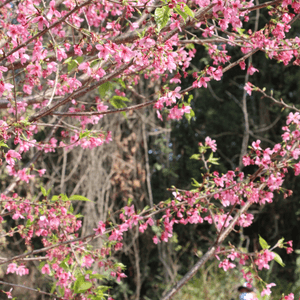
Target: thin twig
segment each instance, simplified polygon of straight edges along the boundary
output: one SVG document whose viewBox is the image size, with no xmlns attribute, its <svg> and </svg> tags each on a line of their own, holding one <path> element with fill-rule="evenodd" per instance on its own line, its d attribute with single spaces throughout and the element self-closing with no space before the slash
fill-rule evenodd
<svg viewBox="0 0 300 300">
<path fill-rule="evenodd" d="M 252 11 L 267 7 L 268 6 L 274 6 L 281 3 L 282 2 L 284 1 L 282 0 L 274 0 L 276 1 L 271 1 L 261 4 L 256 5 L 249 8 L 246 8 L 240 9 L 241 12 L 246 11 L 250 11 L 248 12 Z"/>
<path fill-rule="evenodd" d="M 42 294 L 47 295 L 51 297 L 57 297 L 57 295 L 38 290 L 38 289 L 31 288 L 23 285 L 15 284 L 2 281 L 0 281 L 0 284 L 6 285 L 14 287 L 18 287 L 29 290 Z"/>
<path fill-rule="evenodd" d="M 263 94 L 264 97 L 270 99 L 277 104 L 284 107 L 285 108 L 287 108 L 295 111 L 300 112 L 300 109 L 296 108 L 293 104 L 293 106 L 291 106 L 287 104 L 281 99 L 280 101 L 275 99 L 273 96 L 267 95 L 264 91 L 257 87 L 256 86 L 253 90 L 253 91 L 257 91 Z"/>
<path fill-rule="evenodd" d="M 279 115 L 270 125 L 257 129 L 251 131 L 256 132 L 261 132 L 266 131 L 270 129 L 274 126 L 275 126 L 276 123 L 281 119 L 281 115 Z"/>
</svg>

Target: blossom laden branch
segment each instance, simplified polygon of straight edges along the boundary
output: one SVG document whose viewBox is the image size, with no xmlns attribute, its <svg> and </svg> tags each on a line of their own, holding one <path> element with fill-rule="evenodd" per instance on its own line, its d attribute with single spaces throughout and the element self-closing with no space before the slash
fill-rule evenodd
<svg viewBox="0 0 300 300">
<path fill-rule="evenodd" d="M 28 44 L 42 36 L 48 31 L 54 28 L 64 21 L 73 14 L 77 11 L 84 7 L 88 5 L 92 2 L 92 0 L 88 0 L 77 6 L 66 14 L 60 19 L 44 29 L 34 36 L 30 38 L 26 41 L 21 44 L 9 52 L 8 53 L 4 53 L 2 57 L 0 57 L 0 62 L 2 61 L 16 52 L 21 49 L 27 46 Z"/>
</svg>

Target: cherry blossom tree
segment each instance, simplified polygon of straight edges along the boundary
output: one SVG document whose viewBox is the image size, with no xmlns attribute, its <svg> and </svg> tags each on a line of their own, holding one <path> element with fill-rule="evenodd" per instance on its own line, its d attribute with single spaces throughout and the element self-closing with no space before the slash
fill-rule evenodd
<svg viewBox="0 0 300 300">
<path fill-rule="evenodd" d="M 206 222 L 213 225 L 217 232 L 214 243 L 195 265 L 162 299 L 170 299 L 212 256 L 221 261 L 219 267 L 226 271 L 240 264 L 246 266 L 242 276 L 251 284 L 254 279 L 261 282 L 261 296 L 269 295 L 274 284 L 264 282 L 258 275 L 258 270 L 267 269 L 272 259 L 284 265 L 275 248 L 285 248 L 289 254 L 292 250 L 292 241 L 285 242 L 283 238 L 271 247 L 260 237 L 261 252 L 245 253 L 233 244 L 225 245 L 224 240 L 235 228 L 250 226 L 254 217 L 247 212 L 252 204 L 266 205 L 272 202 L 275 192 L 283 192 L 285 198 L 293 193 L 283 189 L 285 175 L 290 167 L 296 176 L 300 174 L 299 151 L 300 116 L 298 111 L 267 93 L 263 87 L 255 87 L 249 77 L 258 72 L 250 58 L 258 52 L 264 52 L 267 58 L 281 63 L 299 65 L 299 37 L 290 35 L 290 29 L 300 14 L 300 1 L 276 0 L 259 4 L 252 1 L 194 0 L 190 1 L 120 1 L 116 0 L 14 1 L 1 1 L 0 98 L 1 117 L 0 126 L 3 175 L 5 179 L 1 187 L 1 216 L 2 236 L 7 244 L 14 238 L 23 240 L 28 249 L 16 255 L 2 257 L 0 262 L 6 269 L 6 273 L 27 276 L 31 264 L 39 263 L 39 271 L 54 283 L 52 288 L 44 291 L 4 281 L 0 283 L 9 287 L 4 291 L 10 299 L 13 292 L 8 288 L 18 286 L 49 297 L 64 299 L 111 299 L 109 289 L 102 281 L 108 278 L 114 278 L 119 281 L 126 277 L 123 265 L 112 258 L 112 253 L 121 249 L 124 234 L 136 227 L 142 233 L 155 225 L 159 228 L 153 239 L 154 244 L 167 243 L 172 238 L 174 225 L 198 224 Z M 130 199 L 126 206 L 114 213 L 114 218 L 105 215 L 91 233 L 81 234 L 82 216 L 74 211 L 74 201 L 91 201 L 85 196 L 61 194 L 50 196 L 51 191 L 42 187 L 47 169 L 35 168 L 44 153 L 54 153 L 62 149 L 70 151 L 79 147 L 90 150 L 112 142 L 112 128 L 94 130 L 93 126 L 112 114 L 127 117 L 133 111 L 144 109 L 154 110 L 159 121 L 189 119 L 194 116 L 190 92 L 195 89 L 207 88 L 210 81 L 220 81 L 226 72 L 233 68 L 241 68 L 246 74 L 244 105 L 247 93 L 258 92 L 276 103 L 297 112 L 290 113 L 283 129 L 282 141 L 272 148 L 262 149 L 258 140 L 252 144 L 247 153 L 248 139 L 246 134 L 243 143 L 241 166 L 253 165 L 257 170 L 248 177 L 238 169 L 221 174 L 209 170 L 219 162 L 214 154 L 217 148 L 216 141 L 208 137 L 199 143 L 199 152 L 191 158 L 203 162 L 203 178 L 194 181 L 193 190 L 182 190 L 178 187 L 169 188 L 173 193 L 172 199 L 155 205 L 152 200 L 149 206 L 137 211 Z M 190 65 L 199 45 L 205 48 L 209 63 L 201 70 L 193 71 Z M 269 17 L 261 27 L 249 24 L 249 18 L 260 10 L 267 10 Z M 193 81 L 189 88 L 181 89 L 182 80 L 192 73 Z M 232 47 L 238 50 L 239 58 L 234 61 L 227 51 Z M 138 87 L 142 80 L 149 85 L 148 93 L 141 93 Z M 90 245 L 96 239 L 103 240 L 101 248 L 94 248 Z M 32 245 L 35 238 L 40 239 L 41 247 L 33 249 Z M 95 264 L 103 271 L 96 273 L 90 269 Z M 32 193 L 23 193 L 31 185 Z M 282 299 L 294 299 L 292 293 Z"/>
</svg>

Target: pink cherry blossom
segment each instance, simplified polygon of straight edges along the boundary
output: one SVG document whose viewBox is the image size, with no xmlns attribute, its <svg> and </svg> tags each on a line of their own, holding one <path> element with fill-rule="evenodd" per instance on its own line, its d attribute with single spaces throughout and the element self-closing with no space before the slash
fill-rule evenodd
<svg viewBox="0 0 300 300">
<path fill-rule="evenodd" d="M 253 67 L 252 63 L 248 68 L 247 73 L 251 75 L 253 75 L 255 72 L 259 72 L 259 70 Z"/>
<path fill-rule="evenodd" d="M 269 289 L 273 286 L 277 286 L 276 285 L 275 283 L 269 283 L 271 284 L 267 284 L 265 289 L 261 292 L 261 295 L 262 297 L 266 295 L 270 295 L 271 294 L 271 290 Z"/>
<path fill-rule="evenodd" d="M 48 14 L 47 12 L 47 17 L 48 19 L 52 19 L 53 15 L 55 15 L 57 17 L 61 17 L 61 16 L 60 12 L 55 9 L 55 1 L 53 0 L 50 3 L 50 8 Z"/>
<path fill-rule="evenodd" d="M 50 268 L 48 264 L 45 264 L 42 268 L 41 270 L 42 274 L 50 274 L 51 270 L 50 272 Z"/>
<path fill-rule="evenodd" d="M 125 213 L 125 215 L 130 216 L 133 214 L 134 214 L 135 210 L 134 209 L 134 205 L 129 206 L 131 207 L 127 206 L 124 207 Z"/>
<path fill-rule="evenodd" d="M 38 28 L 39 30 L 43 30 L 43 26 L 44 24 L 47 28 L 49 26 L 49 22 L 42 16 L 39 16 L 33 19 L 32 20 L 33 23 L 38 23 Z"/>
<path fill-rule="evenodd" d="M 214 153 L 217 149 L 217 146 L 216 141 L 211 139 L 210 137 L 206 137 L 205 140 L 205 142 L 206 146 L 210 147 Z"/>
<path fill-rule="evenodd" d="M 18 159 L 19 161 L 22 158 L 20 154 L 17 152 L 13 150 L 10 150 L 6 153 L 5 158 L 7 162 L 10 166 L 14 166 L 15 165 L 15 161 L 14 158 Z"/>
<path fill-rule="evenodd" d="M 206 89 L 207 87 L 207 82 L 211 80 L 210 79 L 209 77 L 201 77 L 198 83 L 198 87 L 201 88 L 199 87 L 204 86 Z"/>
<path fill-rule="evenodd" d="M 230 260 L 227 259 L 223 260 L 221 263 L 220 261 L 219 268 L 223 268 L 224 271 L 228 271 L 228 270 L 236 267 L 236 265 L 228 261 Z"/>
<path fill-rule="evenodd" d="M 83 260 L 82 267 L 88 267 L 88 268 L 92 266 L 92 264 L 94 261 L 94 259 L 90 256 L 92 255 L 89 255 L 85 256 Z"/>
<path fill-rule="evenodd" d="M 18 269 L 16 264 L 14 263 L 12 263 L 8 265 L 6 274 L 12 273 L 16 273 L 17 269 Z"/>
<path fill-rule="evenodd" d="M 249 82 L 247 82 L 244 88 L 246 90 L 249 95 L 251 95 L 253 88 L 252 89 L 252 84 Z"/>
<path fill-rule="evenodd" d="M 105 231 L 105 224 L 101 221 L 99 221 L 97 229 L 93 229 L 98 236 L 98 234 L 102 235 Z"/>
<path fill-rule="evenodd" d="M 285 296 L 284 297 L 285 300 L 294 300 L 294 294 L 290 293 L 289 295 Z"/>
<path fill-rule="evenodd" d="M 113 53 L 114 52 L 109 46 L 104 44 L 105 45 L 102 45 L 98 44 L 97 46 L 96 44 L 96 49 L 99 50 L 98 57 L 103 59 L 106 60 L 108 59 L 109 55 Z"/>
<path fill-rule="evenodd" d="M 158 237 L 156 236 L 154 236 L 153 239 L 154 244 L 156 244 L 160 243 L 160 241 Z"/>
<path fill-rule="evenodd" d="M 27 267 L 26 269 L 24 265 L 21 265 L 21 267 L 20 265 L 16 271 L 16 274 L 20 276 L 27 275 L 29 274 L 29 270 Z"/>
</svg>

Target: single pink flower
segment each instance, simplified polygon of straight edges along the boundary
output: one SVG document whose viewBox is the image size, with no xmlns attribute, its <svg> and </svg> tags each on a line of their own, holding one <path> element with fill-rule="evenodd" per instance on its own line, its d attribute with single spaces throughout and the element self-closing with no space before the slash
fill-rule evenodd
<svg viewBox="0 0 300 300">
<path fill-rule="evenodd" d="M 247 73 L 248 74 L 252 75 L 256 72 L 259 72 L 259 70 L 253 67 L 252 63 L 248 68 Z"/>
<path fill-rule="evenodd" d="M 6 154 L 5 157 L 7 162 L 10 166 L 14 166 L 15 165 L 15 161 L 14 158 L 18 159 L 19 160 L 21 159 L 21 155 L 17 152 L 13 150 L 9 150 Z"/>
<path fill-rule="evenodd" d="M 50 274 L 50 268 L 48 264 L 45 264 L 42 268 L 41 270 L 42 274 Z"/>
</svg>

